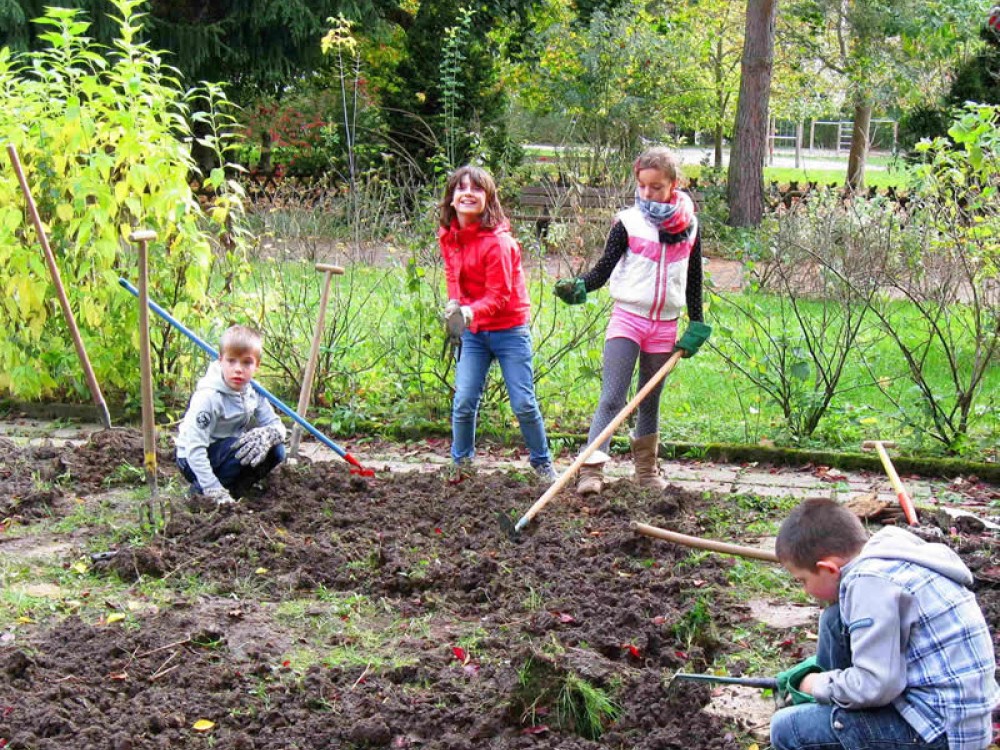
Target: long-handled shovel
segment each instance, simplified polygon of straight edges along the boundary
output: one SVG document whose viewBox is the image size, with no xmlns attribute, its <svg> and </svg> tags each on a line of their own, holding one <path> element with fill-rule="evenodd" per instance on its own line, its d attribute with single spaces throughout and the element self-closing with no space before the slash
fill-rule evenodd
<svg viewBox="0 0 1000 750">
<path fill-rule="evenodd" d="M 7 151 L 25 197 L 28 211 L 32 218 L 57 295 L 90 391 L 105 429 L 112 429 L 110 414 L 88 356 L 73 312 L 65 292 L 60 273 L 22 168 L 16 148 L 13 144 L 8 144 Z"/>
<path fill-rule="evenodd" d="M 765 550 L 687 535 L 642 523 L 632 522 L 631 526 L 637 533 L 647 536 L 661 539 L 686 546 L 715 552 L 771 562 L 779 562 L 775 553 Z"/>
<path fill-rule="evenodd" d="M 762 689 L 778 690 L 778 682 L 776 678 L 770 677 L 734 677 L 706 674 L 684 673 L 679 672 L 674 674 L 668 689 L 673 685 L 675 680 L 681 680 L 712 683 L 713 684 L 730 684 Z"/>
<path fill-rule="evenodd" d="M 324 264 L 316 264 L 315 270 L 323 272 L 324 276 L 323 286 L 314 335 L 312 340 L 308 362 L 304 374 L 297 408 L 297 412 L 303 416 L 307 413 L 310 400 L 320 344 L 324 330 L 325 318 L 332 278 L 332 274 L 343 275 L 345 270 L 339 266 Z M 297 459 L 302 430 L 301 426 L 296 423 L 293 427 L 290 439 L 289 454 Z"/>
<path fill-rule="evenodd" d="M 874 448 L 878 454 L 909 525 L 919 525 L 917 514 L 912 500 L 904 487 L 886 450 L 886 445 L 892 446 L 895 444 L 877 441 L 865 441 L 862 445 L 863 450 Z"/>
<path fill-rule="evenodd" d="M 671 371 L 684 354 L 683 350 L 679 349 L 671 355 L 667 361 L 620 411 L 597 437 L 581 452 L 570 466 L 529 509 L 514 525 L 508 516 L 502 512 L 498 515 L 501 526 L 512 539 L 516 538 L 533 517 L 565 486 L 592 454 L 596 452 L 601 444 L 608 439 L 642 401 Z M 697 346 L 701 345 L 709 336 L 711 328 L 706 325 L 692 323 L 685 335 L 698 339 Z"/>
<path fill-rule="evenodd" d="M 251 381 L 252 387 L 272 404 L 328 447 L 339 455 L 352 466 L 351 473 L 363 476 L 374 476 L 374 470 L 366 468 L 353 456 L 320 432 L 315 427 L 289 408 L 279 399 L 258 383 Z M 212 358 L 218 358 L 218 352 L 186 327 L 153 300 L 148 300 L 149 307 L 161 317 L 186 336 L 197 345 Z M 118 284 L 135 296 L 139 296 L 138 290 L 124 278 L 120 278 Z"/>
</svg>

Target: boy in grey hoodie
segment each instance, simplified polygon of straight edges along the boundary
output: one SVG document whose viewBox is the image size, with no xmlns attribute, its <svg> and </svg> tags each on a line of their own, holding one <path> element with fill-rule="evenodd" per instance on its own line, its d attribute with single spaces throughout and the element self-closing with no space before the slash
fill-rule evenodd
<svg viewBox="0 0 1000 750">
<path fill-rule="evenodd" d="M 253 483 L 261 479 L 285 459 L 285 428 L 269 403 L 251 387 L 252 378 L 259 366 L 262 352 L 262 341 L 259 333 L 245 326 L 231 326 L 222 336 L 219 359 L 211 364 L 197 386 L 181 424 L 176 442 L 176 462 L 182 473 L 191 484 L 191 492 L 203 494 L 221 504 L 231 503 L 243 495 Z"/>
<path fill-rule="evenodd" d="M 955 552 L 944 544 L 926 542 L 902 528 L 886 527 L 869 538 L 858 517 L 830 499 L 808 499 L 794 509 L 781 526 L 775 547 L 779 561 L 816 599 L 832 603 L 821 614 L 815 671 L 805 675 L 794 687 L 807 702 L 779 710 L 772 719 L 770 733 L 773 750 L 860 750 L 864 748 L 932 748 L 936 750 L 982 750 L 991 744 L 991 713 L 1000 700 L 992 638 L 971 588 L 974 577 Z"/>
</svg>

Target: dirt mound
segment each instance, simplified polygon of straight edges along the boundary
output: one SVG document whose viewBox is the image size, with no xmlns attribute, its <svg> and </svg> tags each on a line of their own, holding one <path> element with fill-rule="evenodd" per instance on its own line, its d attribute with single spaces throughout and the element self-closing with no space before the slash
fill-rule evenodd
<svg viewBox="0 0 1000 750">
<path fill-rule="evenodd" d="M 143 441 L 141 433 L 133 429 L 114 428 L 93 432 L 86 443 L 80 446 L 47 444 L 19 447 L 12 441 L 4 439 L 0 445 L 0 519 L 9 518 L 23 522 L 60 514 L 60 503 L 68 496 L 85 496 L 114 487 L 142 486 L 145 482 Z M 157 476 L 164 478 L 176 473 L 171 449 L 164 444 L 157 447 Z"/>
</svg>

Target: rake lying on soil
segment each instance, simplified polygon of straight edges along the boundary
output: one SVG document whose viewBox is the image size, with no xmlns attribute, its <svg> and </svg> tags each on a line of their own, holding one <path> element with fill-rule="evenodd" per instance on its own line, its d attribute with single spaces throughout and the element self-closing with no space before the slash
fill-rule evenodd
<svg viewBox="0 0 1000 750">
<path fill-rule="evenodd" d="M 262 386 L 251 380 L 251 385 L 257 392 L 294 421 L 353 466 L 350 473 L 362 476 L 374 476 L 374 470 L 366 468 L 353 456 L 317 430 L 314 426 L 300 416 Z M 218 358 L 218 352 L 182 324 L 154 301 L 148 300 L 149 307 L 161 317 L 190 339 L 211 357 Z M 138 298 L 138 290 L 124 278 L 119 278 L 119 284 Z"/>
</svg>

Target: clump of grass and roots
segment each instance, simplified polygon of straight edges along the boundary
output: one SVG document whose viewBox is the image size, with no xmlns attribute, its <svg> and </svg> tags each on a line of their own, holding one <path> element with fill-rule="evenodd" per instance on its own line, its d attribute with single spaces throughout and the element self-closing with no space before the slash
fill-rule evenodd
<svg viewBox="0 0 1000 750">
<path fill-rule="evenodd" d="M 512 709 L 520 723 L 528 725 L 548 724 L 591 740 L 597 740 L 603 733 L 620 715 L 622 709 L 609 690 L 595 685 L 572 671 L 566 671 L 547 661 L 529 658 L 519 672 L 518 687 L 512 702 Z"/>
</svg>

